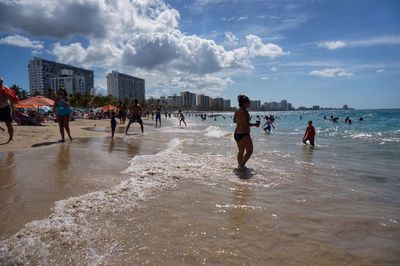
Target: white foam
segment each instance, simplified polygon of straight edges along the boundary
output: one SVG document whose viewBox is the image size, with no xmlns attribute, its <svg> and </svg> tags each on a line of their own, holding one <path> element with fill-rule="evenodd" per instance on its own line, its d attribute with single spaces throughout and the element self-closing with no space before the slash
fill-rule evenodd
<svg viewBox="0 0 400 266">
<path fill-rule="evenodd" d="M 283 169 L 277 169 L 267 165 L 261 161 L 253 160 L 248 166 L 259 170 L 251 174 L 252 178 L 248 180 L 240 180 L 233 170 L 236 161 L 235 155 L 229 154 L 212 155 L 208 154 L 184 154 L 181 150 L 185 140 L 173 139 L 168 143 L 168 148 L 154 155 L 143 155 L 134 157 L 130 162 L 130 166 L 123 172 L 131 177 L 115 187 L 104 191 L 99 191 L 76 197 L 56 202 L 53 212 L 47 219 L 32 222 L 25 225 L 23 229 L 12 237 L 0 242 L 0 264 L 57 264 L 65 256 L 72 260 L 72 264 L 107 264 L 107 257 L 112 256 L 115 243 L 103 242 L 104 230 L 108 230 L 104 216 L 116 216 L 134 208 L 140 200 L 146 199 L 159 191 L 173 187 L 179 182 L 186 180 L 212 186 L 231 187 L 233 183 L 251 187 L 255 189 L 278 186 L 288 183 L 291 175 Z M 242 208 L 249 206 L 238 206 Z M 269 174 L 265 175 L 266 170 Z"/>
<path fill-rule="evenodd" d="M 209 137 L 213 137 L 218 138 L 226 136 L 231 134 L 230 132 L 223 130 L 220 127 L 216 126 L 209 126 L 205 131 L 205 136 Z"/>
</svg>

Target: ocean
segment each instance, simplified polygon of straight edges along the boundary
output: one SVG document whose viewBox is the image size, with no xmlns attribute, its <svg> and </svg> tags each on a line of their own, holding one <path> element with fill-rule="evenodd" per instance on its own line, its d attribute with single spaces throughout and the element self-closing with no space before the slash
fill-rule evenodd
<svg viewBox="0 0 400 266">
<path fill-rule="evenodd" d="M 179 126 L 176 118 L 167 119 L 160 129 L 145 127 L 145 135 L 135 134 L 120 137 L 128 143 L 140 138 L 160 142 L 160 152 L 135 156 L 128 162 L 123 173 L 129 177 L 117 186 L 56 202 L 51 215 L 46 219 L 29 222 L 14 236 L 0 241 L 0 264 L 82 265 L 200 265 L 377 265 L 400 265 L 400 109 L 389 110 L 334 110 L 283 112 L 251 112 L 253 122 L 257 115 L 273 114 L 276 118 L 271 134 L 267 134 L 259 128 L 252 128 L 251 134 L 254 144 L 254 153 L 248 163 L 248 171 L 236 171 L 236 157 L 237 149 L 232 134 L 235 126 L 232 121 L 232 113 L 221 113 L 219 117 L 203 120 L 193 114 L 186 116 L 188 127 Z M 315 148 L 303 144 L 302 139 L 308 120 L 312 120 L 317 132 Z M 329 120 L 330 116 L 340 117 L 337 124 Z M 352 117 L 353 124 L 344 123 L 345 117 Z"/>
</svg>

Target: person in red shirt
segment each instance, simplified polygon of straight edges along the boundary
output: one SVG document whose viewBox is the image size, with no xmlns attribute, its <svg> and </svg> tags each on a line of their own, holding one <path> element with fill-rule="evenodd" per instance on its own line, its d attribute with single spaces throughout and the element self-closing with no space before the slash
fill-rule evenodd
<svg viewBox="0 0 400 266">
<path fill-rule="evenodd" d="M 14 92 L 14 91 L 3 85 L 3 80 L 4 79 L 0 78 L 0 123 L 4 121 L 8 129 L 9 139 L 7 143 L 10 143 L 13 139 L 13 130 L 12 123 L 13 119 L 12 114 L 14 107 L 14 105 L 17 101 L 18 100 Z M 5 130 L 2 128 L 0 128 L 1 131 Z"/>
<path fill-rule="evenodd" d="M 312 124 L 312 121 L 308 121 L 308 127 L 307 125 L 306 131 L 303 138 L 303 143 L 306 144 L 306 141 L 309 141 L 311 146 L 315 146 L 314 142 L 315 134 L 316 136 L 315 129 Z"/>
</svg>

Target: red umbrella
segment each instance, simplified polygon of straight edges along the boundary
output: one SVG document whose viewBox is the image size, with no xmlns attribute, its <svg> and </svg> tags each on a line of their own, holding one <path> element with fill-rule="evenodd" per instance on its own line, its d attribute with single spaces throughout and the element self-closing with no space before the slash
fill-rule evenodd
<svg viewBox="0 0 400 266">
<path fill-rule="evenodd" d="M 107 105 L 103 107 L 100 109 L 104 111 L 117 110 L 118 108 L 118 107 L 111 105 Z"/>
</svg>

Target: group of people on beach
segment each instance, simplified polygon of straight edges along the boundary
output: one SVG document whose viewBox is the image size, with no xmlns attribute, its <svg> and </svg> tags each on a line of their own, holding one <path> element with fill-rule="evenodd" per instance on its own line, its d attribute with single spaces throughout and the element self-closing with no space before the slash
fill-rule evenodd
<svg viewBox="0 0 400 266">
<path fill-rule="evenodd" d="M 238 168 L 243 169 L 253 152 L 253 143 L 250 134 L 250 127 L 260 127 L 261 123 L 260 118 L 258 115 L 256 123 L 251 123 L 251 117 L 247 109 L 251 106 L 250 99 L 244 95 L 238 95 L 238 102 L 239 108 L 234 114 L 233 121 L 236 125 L 234 133 L 234 140 L 236 141 L 238 150 L 237 156 Z M 61 137 L 60 143 L 65 142 L 65 131 L 70 140 L 73 140 L 70 130 L 69 123 L 72 111 L 66 89 L 60 88 L 57 92 L 53 107 L 55 111 Z M 111 112 L 111 125 L 112 137 L 114 137 L 115 131 L 117 124 L 117 118 L 119 118 L 121 125 L 125 123 L 126 118 L 128 118 L 128 124 L 125 130 L 126 135 L 132 123 L 139 123 L 142 133 L 144 132 L 143 119 L 142 121 L 143 109 L 135 98 L 133 105 L 128 108 L 121 103 L 118 107 L 118 116 L 115 111 Z M 12 114 L 17 98 L 13 91 L 3 86 L 3 80 L 0 78 L 0 122 L 5 122 L 9 135 L 8 143 L 13 140 Z M 311 146 L 315 145 L 315 137 L 316 133 L 312 121 L 308 121 L 306 130 L 303 137 L 303 144 L 309 142 Z M 266 121 L 262 128 L 266 133 L 271 133 L 271 128 L 275 128 L 273 124 L 275 118 L 273 115 L 264 117 Z M 157 106 L 155 113 L 155 127 L 161 127 L 161 120 L 162 110 L 161 106 Z M 183 125 L 187 126 L 184 114 L 180 108 L 177 115 L 179 122 L 179 126 Z M 332 116 L 330 121 L 337 122 L 338 118 Z M 351 124 L 351 118 L 346 118 L 346 123 Z M 205 120 L 204 116 L 200 117 Z M 167 118 L 167 111 L 165 115 Z"/>
<path fill-rule="evenodd" d="M 120 122 L 124 124 L 124 117 L 129 117 L 129 121 L 127 126 L 125 130 L 125 134 L 127 134 L 131 124 L 136 122 L 140 124 L 141 132 L 144 133 L 144 129 L 142 117 L 143 113 L 143 110 L 136 98 L 133 105 L 129 109 L 129 114 L 124 106 L 121 107 L 123 112 L 121 116 L 121 111 L 119 108 L 119 114 Z M 155 128 L 161 127 L 162 119 L 161 120 L 162 112 L 162 108 L 159 104 L 155 111 Z M 114 137 L 116 127 L 117 123 L 116 118 L 116 113 L 112 111 L 111 116 L 111 125 L 112 137 Z M 180 108 L 178 113 L 179 121 L 179 127 L 183 123 L 186 127 L 185 116 Z M 165 118 L 170 117 L 169 113 L 165 111 Z M 154 113 L 151 111 L 152 115 Z"/>
<path fill-rule="evenodd" d="M 13 114 L 16 110 L 15 106 L 18 100 L 18 99 L 13 91 L 3 85 L 3 79 L 0 78 L 0 122 L 4 122 L 6 124 L 9 136 L 9 139 L 7 143 L 10 143 L 13 139 L 14 132 L 12 124 L 13 120 Z M 61 138 L 58 142 L 65 142 L 65 131 L 66 131 L 70 140 L 72 141 L 72 137 L 70 132 L 69 123 L 70 117 L 72 110 L 70 106 L 67 94 L 65 89 L 58 89 L 57 96 L 54 102 L 54 108 L 57 115 L 56 119 L 59 125 Z M 0 127 L 0 130 L 5 130 Z"/>
</svg>

